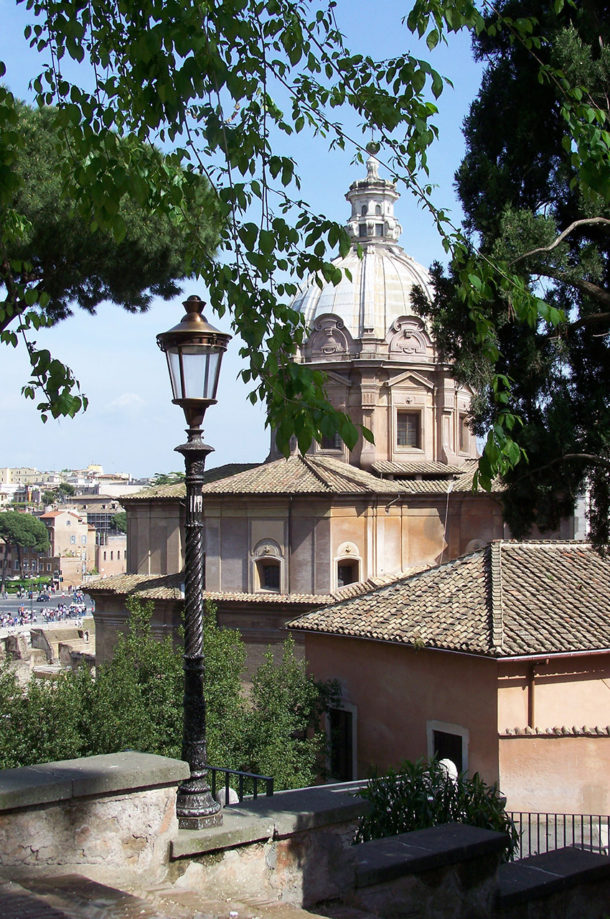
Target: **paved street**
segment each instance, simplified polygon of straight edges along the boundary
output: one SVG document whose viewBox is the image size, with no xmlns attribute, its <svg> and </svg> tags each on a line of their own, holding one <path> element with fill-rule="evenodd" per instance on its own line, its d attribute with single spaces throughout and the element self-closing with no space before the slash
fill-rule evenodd
<svg viewBox="0 0 610 919">
<path fill-rule="evenodd" d="M 83 613 L 79 612 L 64 619 L 54 619 L 48 620 L 44 615 L 44 610 L 57 612 L 62 605 L 67 610 L 73 602 L 72 594 L 60 594 L 51 595 L 49 600 L 38 602 L 35 593 L 33 599 L 19 599 L 14 595 L 9 595 L 9 599 L 0 599 L 0 637 L 17 630 L 26 630 L 32 625 L 39 627 L 52 627 L 62 623 L 70 623 L 83 618 Z M 7 624 L 2 623 L 6 616 L 18 615 L 20 609 L 24 609 L 32 615 L 32 620 L 21 625 Z M 82 602 L 86 605 L 86 615 L 92 615 L 93 602 L 89 596 L 85 594 Z"/>
</svg>

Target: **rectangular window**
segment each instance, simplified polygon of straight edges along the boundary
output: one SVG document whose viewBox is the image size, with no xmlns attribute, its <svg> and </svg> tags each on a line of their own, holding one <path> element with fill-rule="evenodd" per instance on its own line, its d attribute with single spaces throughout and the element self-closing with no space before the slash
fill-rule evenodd
<svg viewBox="0 0 610 919">
<path fill-rule="evenodd" d="M 261 585 L 265 590 L 280 591 L 280 567 L 278 563 L 274 562 L 262 562 L 260 567 L 261 569 Z"/>
<path fill-rule="evenodd" d="M 443 731 L 433 730 L 433 746 L 434 754 L 439 760 L 446 759 L 450 759 L 454 764 L 459 772 L 463 772 L 462 740 L 462 736 Z"/>
<path fill-rule="evenodd" d="M 467 415 L 461 413 L 459 416 L 459 452 L 467 452 L 469 448 L 469 438 L 470 432 L 467 420 Z"/>
<path fill-rule="evenodd" d="M 376 235 L 378 237 L 382 237 L 383 235 L 384 225 L 379 223 L 375 225 Z"/>
<path fill-rule="evenodd" d="M 76 542 L 76 535 L 71 535 L 70 539 L 70 543 L 73 544 L 77 543 Z"/>
<path fill-rule="evenodd" d="M 117 550 L 117 560 L 120 560 L 120 550 Z"/>
<path fill-rule="evenodd" d="M 359 564 L 357 560 L 351 561 L 338 562 L 337 573 L 338 588 L 358 581 L 358 574 Z"/>
<path fill-rule="evenodd" d="M 431 720 L 426 723 L 427 749 L 428 758 L 435 757 L 440 760 L 446 759 L 452 761 L 458 772 L 466 771 L 469 767 L 469 730 L 463 726 L 442 721 Z"/>
<path fill-rule="evenodd" d="M 85 546 L 87 542 L 87 538 L 86 535 L 82 535 L 84 536 L 81 536 L 81 543 L 84 547 Z"/>
<path fill-rule="evenodd" d="M 335 435 L 329 436 L 323 436 L 321 443 L 321 448 L 327 450 L 338 450 L 342 449 L 343 443 L 338 433 L 333 434 Z"/>
<path fill-rule="evenodd" d="M 359 226 L 359 238 L 363 238 L 367 236 L 367 227 L 365 223 L 361 223 Z"/>
<path fill-rule="evenodd" d="M 397 435 L 396 440 L 397 446 L 403 446 L 415 448 L 420 448 L 421 444 L 421 417 L 420 412 L 408 411 L 397 411 Z"/>
<path fill-rule="evenodd" d="M 103 560 L 106 561 L 107 559 L 107 554 L 105 550 L 103 553 Z"/>
<path fill-rule="evenodd" d="M 110 552 L 110 560 L 114 560 L 114 553 L 112 549 Z"/>
</svg>

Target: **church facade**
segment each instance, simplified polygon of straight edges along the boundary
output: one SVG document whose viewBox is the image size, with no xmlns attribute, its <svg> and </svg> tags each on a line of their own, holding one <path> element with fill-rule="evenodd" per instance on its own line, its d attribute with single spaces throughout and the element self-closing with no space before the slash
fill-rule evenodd
<svg viewBox="0 0 610 919">
<path fill-rule="evenodd" d="M 362 440 L 352 452 L 334 438 L 312 444 L 307 453 L 280 457 L 273 443 L 267 460 L 260 465 L 226 467 L 208 472 L 203 491 L 206 525 L 206 595 L 215 603 L 220 624 L 239 628 L 247 644 L 249 665 L 254 668 L 266 646 L 284 640 L 283 624 L 302 613 L 479 548 L 504 535 L 499 492 L 473 492 L 472 481 L 476 465 L 476 442 L 467 425 L 471 392 L 458 384 L 438 357 L 427 326 L 414 312 L 410 298 L 416 286 L 430 296 L 427 271 L 406 254 L 398 242 L 401 230 L 393 209 L 398 196 L 394 184 L 379 177 L 377 160 L 369 158 L 366 177 L 352 184 L 346 196 L 351 209 L 347 226 L 353 243 L 349 254 L 334 263 L 345 272 L 340 284 L 319 286 L 312 277 L 293 302 L 305 317 L 309 331 L 300 359 L 327 373 L 327 394 L 334 405 L 374 432 L 374 445 Z M 125 601 L 133 593 L 155 601 L 154 627 L 161 633 L 178 625 L 182 603 L 184 485 L 153 488 L 122 499 L 128 515 L 127 575 L 98 581 L 90 589 L 95 599 L 98 660 L 107 659 L 126 618 Z"/>
</svg>

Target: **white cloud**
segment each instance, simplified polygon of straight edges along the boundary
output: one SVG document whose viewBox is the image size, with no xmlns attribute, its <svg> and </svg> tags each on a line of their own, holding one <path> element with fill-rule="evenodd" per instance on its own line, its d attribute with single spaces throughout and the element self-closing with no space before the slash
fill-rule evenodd
<svg viewBox="0 0 610 919">
<path fill-rule="evenodd" d="M 134 392 L 124 392 L 107 404 L 104 409 L 105 412 L 132 412 L 141 410 L 146 404 L 144 399 L 138 394 Z"/>
</svg>

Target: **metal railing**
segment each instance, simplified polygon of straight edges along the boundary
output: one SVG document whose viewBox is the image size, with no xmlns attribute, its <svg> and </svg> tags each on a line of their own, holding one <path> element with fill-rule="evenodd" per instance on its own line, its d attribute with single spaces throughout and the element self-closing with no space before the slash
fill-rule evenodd
<svg viewBox="0 0 610 919">
<path fill-rule="evenodd" d="M 265 776 L 221 767 L 206 766 L 207 770 L 211 775 L 211 786 L 212 796 L 215 797 L 217 789 L 224 787 L 225 793 L 225 802 L 229 803 L 229 789 L 233 787 L 230 783 L 230 776 L 237 776 L 237 794 L 240 803 L 246 795 L 252 796 L 255 800 L 258 796 L 259 783 L 265 783 L 265 795 L 269 797 L 274 794 L 274 777 Z M 222 784 L 217 781 L 217 773 L 224 773 L 224 779 Z"/>
<path fill-rule="evenodd" d="M 512 819 L 519 835 L 519 849 L 515 859 L 522 859 L 532 855 L 541 854 L 568 846 L 574 847 L 601 854 L 609 854 L 610 815 L 600 815 L 514 812 L 508 812 L 508 816 Z"/>
</svg>

